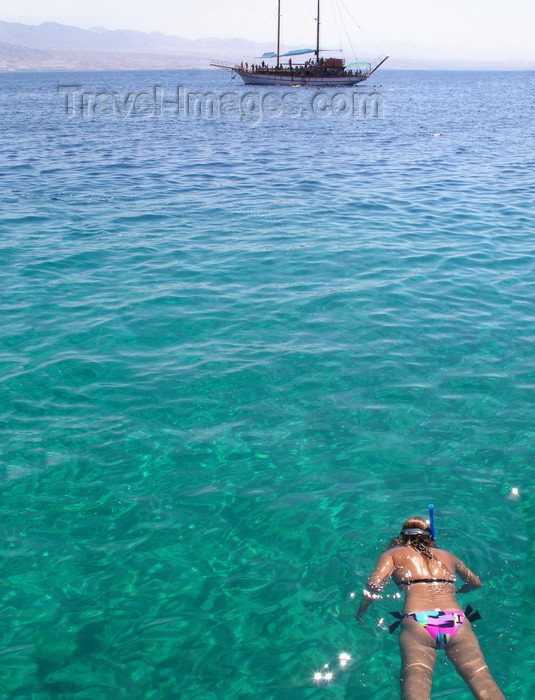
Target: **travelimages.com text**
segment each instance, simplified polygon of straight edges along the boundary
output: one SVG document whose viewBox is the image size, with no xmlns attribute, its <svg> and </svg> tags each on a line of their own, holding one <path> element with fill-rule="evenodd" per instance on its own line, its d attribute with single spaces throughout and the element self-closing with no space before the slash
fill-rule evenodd
<svg viewBox="0 0 535 700">
<path fill-rule="evenodd" d="M 172 117 L 182 119 L 231 119 L 254 123 L 262 119 L 291 118 L 371 118 L 384 116 L 384 102 L 381 94 L 373 90 L 325 89 L 293 89 L 289 91 L 269 90 L 206 91 L 190 90 L 180 85 L 172 92 L 158 85 L 147 90 L 122 93 L 113 90 L 96 92 L 85 88 L 81 85 L 58 85 L 57 90 L 62 98 L 64 114 L 70 118 L 167 118 Z"/>
</svg>

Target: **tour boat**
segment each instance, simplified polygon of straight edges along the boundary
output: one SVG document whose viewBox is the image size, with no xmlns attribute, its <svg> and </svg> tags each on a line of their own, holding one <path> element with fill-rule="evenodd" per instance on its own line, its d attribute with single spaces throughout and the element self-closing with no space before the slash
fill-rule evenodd
<svg viewBox="0 0 535 700">
<path fill-rule="evenodd" d="M 246 85 L 269 85 L 292 86 L 298 85 L 323 87 L 334 86 L 351 86 L 366 80 L 387 60 L 388 56 L 382 56 L 372 63 L 361 62 L 346 64 L 343 58 L 325 58 L 320 56 L 320 0 L 317 0 L 316 35 L 316 49 L 297 49 L 284 53 L 280 53 L 280 41 L 281 15 L 280 8 L 281 0 L 278 0 L 277 51 L 265 53 L 259 58 L 260 64 L 254 63 L 250 65 L 244 62 L 234 65 L 212 62 L 211 66 L 232 71 L 240 77 Z M 307 55 L 316 55 L 304 62 L 294 62 L 295 58 Z M 276 59 L 276 66 L 268 66 L 266 60 Z"/>
</svg>

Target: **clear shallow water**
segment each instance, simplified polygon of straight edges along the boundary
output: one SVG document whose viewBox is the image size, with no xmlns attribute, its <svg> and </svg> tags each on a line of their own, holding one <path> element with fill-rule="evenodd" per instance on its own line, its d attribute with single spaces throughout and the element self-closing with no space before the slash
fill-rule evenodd
<svg viewBox="0 0 535 700">
<path fill-rule="evenodd" d="M 7 698 L 215 698 L 396 697 L 398 667 L 397 641 L 380 621 L 398 603 L 387 599 L 370 610 L 367 627 L 356 626 L 351 592 L 359 592 L 380 551 L 405 517 L 435 503 L 440 542 L 460 555 L 488 584 L 466 599 L 484 615 L 476 627 L 490 667 L 508 696 L 531 699 L 535 683 L 529 627 L 533 624 L 533 390 L 535 385 L 533 73 L 380 72 L 383 118 L 290 117 L 246 119 L 67 117 L 57 85 L 82 84 L 88 91 L 122 94 L 162 86 L 243 93 L 245 89 L 215 72 L 3 74 L 0 79 L 2 138 L 1 309 L 2 564 L 0 693 Z M 432 697 L 470 697 L 441 654 Z M 312 673 L 330 661 L 336 678 L 328 689 L 312 684 Z M 341 650 L 354 659 L 342 673 L 334 663 Z"/>
</svg>

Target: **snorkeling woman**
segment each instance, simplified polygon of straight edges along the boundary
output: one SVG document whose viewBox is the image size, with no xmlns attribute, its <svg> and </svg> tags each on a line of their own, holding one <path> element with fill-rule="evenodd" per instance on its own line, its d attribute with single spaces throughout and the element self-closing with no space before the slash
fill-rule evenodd
<svg viewBox="0 0 535 700">
<path fill-rule="evenodd" d="M 390 632 L 400 625 L 401 677 L 401 696 L 403 700 L 429 700 L 437 649 L 444 649 L 447 656 L 476 698 L 483 700 L 505 700 L 505 697 L 491 675 L 470 622 L 480 617 L 469 608 L 463 612 L 456 598 L 456 593 L 464 593 L 483 587 L 480 579 L 454 554 L 436 547 L 427 521 L 419 517 L 412 517 L 405 521 L 399 536 L 392 541 L 393 546 L 380 557 L 374 570 L 367 582 L 356 617 L 359 621 L 374 600 L 381 597 L 380 593 L 391 577 L 405 594 L 403 614 L 393 614 L 400 620 L 391 626 Z M 465 584 L 456 590 L 454 581 L 458 575 Z"/>
</svg>

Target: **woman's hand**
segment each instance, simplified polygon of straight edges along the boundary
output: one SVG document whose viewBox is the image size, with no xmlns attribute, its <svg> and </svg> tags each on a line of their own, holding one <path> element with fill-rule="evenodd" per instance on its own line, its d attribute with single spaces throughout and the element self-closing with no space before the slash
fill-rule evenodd
<svg viewBox="0 0 535 700">
<path fill-rule="evenodd" d="M 482 587 L 483 586 L 482 582 L 478 579 L 477 581 L 469 581 L 455 591 L 456 594 L 467 593 Z"/>
<path fill-rule="evenodd" d="M 472 572 L 460 559 L 456 558 L 456 572 L 465 583 L 461 587 L 456 590 L 456 594 L 465 593 L 481 588 L 483 584 L 477 575 Z"/>
<path fill-rule="evenodd" d="M 355 617 L 360 624 L 365 624 L 361 619 L 366 612 L 368 608 L 373 602 L 373 598 L 371 598 L 369 592 L 368 595 L 363 594 L 360 603 L 359 608 L 355 616 Z"/>
<path fill-rule="evenodd" d="M 358 612 L 355 614 L 355 618 L 360 625 L 364 625 L 365 624 L 363 620 L 361 619 L 363 615 L 366 611 L 367 607 L 366 606 L 363 610 L 362 604 L 359 608 Z"/>
</svg>

